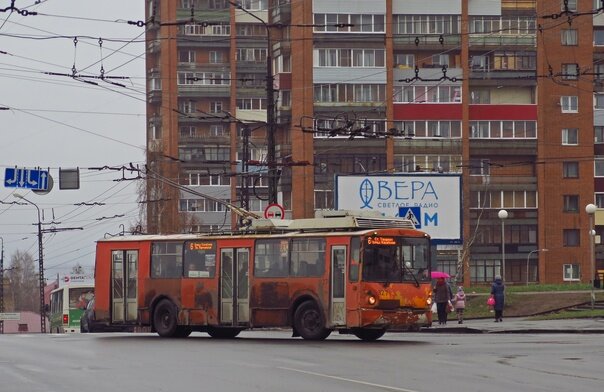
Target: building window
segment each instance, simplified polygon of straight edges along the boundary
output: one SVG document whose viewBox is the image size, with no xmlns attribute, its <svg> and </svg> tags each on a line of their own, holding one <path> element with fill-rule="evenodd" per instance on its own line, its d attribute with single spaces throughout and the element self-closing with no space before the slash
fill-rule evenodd
<svg viewBox="0 0 604 392">
<path fill-rule="evenodd" d="M 461 23 L 459 15 L 413 15 L 397 14 L 393 16 L 393 34 L 402 35 L 445 34 L 459 34 L 461 30 Z M 434 38 L 434 42 L 437 42 L 438 36 Z M 429 39 L 432 37 L 424 37 L 424 39 Z"/>
<path fill-rule="evenodd" d="M 470 92 L 470 99 L 472 104 L 489 104 L 490 102 L 490 89 L 472 88 Z"/>
<path fill-rule="evenodd" d="M 597 143 L 604 143 L 604 127 L 602 126 L 597 126 L 595 127 L 594 128 L 594 142 Z"/>
<path fill-rule="evenodd" d="M 604 94 L 595 94 L 594 97 L 594 101 L 595 109 L 604 109 Z"/>
<path fill-rule="evenodd" d="M 209 54 L 209 63 L 214 64 L 223 63 L 223 53 L 218 51 L 210 51 Z"/>
<path fill-rule="evenodd" d="M 574 213 L 578 213 L 579 211 L 579 196 L 577 195 L 563 195 L 563 212 Z"/>
<path fill-rule="evenodd" d="M 604 177 L 604 159 L 600 158 L 596 158 L 594 161 L 594 176 L 597 177 Z"/>
<path fill-rule="evenodd" d="M 415 59 L 413 54 L 395 54 L 395 66 L 403 68 L 413 68 L 415 65 Z"/>
<path fill-rule="evenodd" d="M 594 77 L 596 80 L 601 81 L 604 79 L 604 64 L 594 64 L 593 67 L 594 75 L 595 73 Z"/>
<path fill-rule="evenodd" d="M 210 113 L 221 113 L 223 110 L 223 103 L 220 101 L 212 101 L 214 102 L 210 102 Z"/>
<path fill-rule="evenodd" d="M 572 161 L 574 162 L 563 162 L 563 177 L 566 178 L 578 178 L 579 176 L 579 166 L 578 162 Z"/>
<path fill-rule="evenodd" d="M 348 32 L 383 33 L 385 30 L 385 16 L 380 14 L 330 14 L 316 13 L 314 16 L 314 32 Z M 351 25 L 349 26 L 337 27 L 338 23 L 340 25 Z"/>
<path fill-rule="evenodd" d="M 238 3 L 242 8 L 246 10 L 259 11 L 264 11 L 268 10 L 268 0 L 242 0 Z"/>
<path fill-rule="evenodd" d="M 333 190 L 314 190 L 315 208 L 316 210 L 327 209 L 333 209 Z"/>
<path fill-rule="evenodd" d="M 183 138 L 192 138 L 196 136 L 196 127 L 194 126 L 180 126 L 179 131 L 180 129 L 180 137 Z"/>
<path fill-rule="evenodd" d="M 189 114 L 194 112 L 195 108 L 195 103 L 192 101 L 182 101 L 180 102 L 179 103 L 179 109 L 181 113 Z"/>
<path fill-rule="evenodd" d="M 596 193 L 595 196 L 595 204 L 597 208 L 604 208 L 604 193 Z"/>
<path fill-rule="evenodd" d="M 576 12 L 577 10 L 577 0 L 561 0 L 561 10 L 563 11 Z"/>
<path fill-rule="evenodd" d="M 180 51 L 179 52 L 179 62 L 186 63 L 195 63 L 196 61 L 196 55 L 195 51 L 191 50 L 182 50 Z"/>
<path fill-rule="evenodd" d="M 598 29 L 594 29 L 593 36 L 594 45 L 596 46 L 600 46 L 604 45 L 604 30 Z"/>
<path fill-rule="evenodd" d="M 578 37 L 577 30 L 575 29 L 563 29 L 561 32 L 561 44 L 567 46 L 574 46 L 578 45 Z"/>
<path fill-rule="evenodd" d="M 382 49 L 314 49 L 314 65 L 317 67 L 385 67 L 385 51 Z"/>
<path fill-rule="evenodd" d="M 567 80 L 577 80 L 579 75 L 579 68 L 578 64 L 574 63 L 565 63 L 567 64 L 562 64 L 562 79 Z"/>
<path fill-rule="evenodd" d="M 580 279 L 580 265 L 578 264 L 564 264 L 563 267 L 563 280 L 566 281 L 579 281 Z"/>
<path fill-rule="evenodd" d="M 562 145 L 578 145 L 578 128 L 565 128 L 563 129 L 562 130 Z"/>
<path fill-rule="evenodd" d="M 578 96 L 561 96 L 560 101 L 561 109 L 562 113 L 577 113 L 578 111 Z"/>
<path fill-rule="evenodd" d="M 447 54 L 438 54 L 432 56 L 432 65 L 445 66 L 449 66 L 449 55 Z"/>
<path fill-rule="evenodd" d="M 580 244 L 580 231 L 577 229 L 563 229 L 563 246 L 566 247 L 578 247 Z"/>
</svg>

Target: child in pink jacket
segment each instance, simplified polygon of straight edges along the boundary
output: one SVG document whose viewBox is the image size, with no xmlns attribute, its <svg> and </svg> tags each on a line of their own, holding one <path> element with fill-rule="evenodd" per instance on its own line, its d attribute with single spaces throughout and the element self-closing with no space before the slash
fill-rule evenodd
<svg viewBox="0 0 604 392">
<path fill-rule="evenodd" d="M 463 324 L 463 315 L 465 307 L 466 297 L 465 293 L 462 286 L 458 286 L 457 292 L 454 298 L 455 304 L 454 306 L 457 314 L 458 324 Z"/>
</svg>

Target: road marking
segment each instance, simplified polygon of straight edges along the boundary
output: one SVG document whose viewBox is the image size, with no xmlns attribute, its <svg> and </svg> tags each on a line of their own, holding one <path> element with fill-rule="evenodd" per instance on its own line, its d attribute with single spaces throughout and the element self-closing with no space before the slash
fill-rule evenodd
<svg viewBox="0 0 604 392">
<path fill-rule="evenodd" d="M 329 378 L 337 380 L 349 382 L 357 384 L 365 385 L 373 387 L 381 388 L 386 390 L 402 392 L 417 392 L 419 391 L 390 386 L 373 383 L 357 380 L 341 377 L 325 374 L 318 373 L 304 370 L 285 367 L 277 367 L 281 369 L 301 373 L 315 376 Z"/>
</svg>

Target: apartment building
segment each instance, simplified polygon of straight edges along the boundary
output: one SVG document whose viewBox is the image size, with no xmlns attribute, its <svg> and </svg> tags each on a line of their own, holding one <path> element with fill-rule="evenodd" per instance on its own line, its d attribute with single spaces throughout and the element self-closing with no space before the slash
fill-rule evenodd
<svg viewBox="0 0 604 392">
<path fill-rule="evenodd" d="M 589 216 L 584 207 L 591 203 L 604 209 L 604 51 L 604 18 L 597 0 L 239 0 L 147 0 L 148 144 L 148 231 L 157 233 L 218 231 L 237 226 L 240 218 L 221 201 L 261 214 L 270 202 L 279 202 L 291 218 L 312 217 L 317 209 L 334 209 L 334 175 L 352 174 L 456 173 L 462 177 L 462 245 L 437 247 L 437 269 L 461 275 L 469 285 L 488 282 L 501 273 L 509 283 L 588 282 L 592 277 L 591 268 L 604 269 L 604 255 L 599 255 L 600 210 Z"/>
</svg>

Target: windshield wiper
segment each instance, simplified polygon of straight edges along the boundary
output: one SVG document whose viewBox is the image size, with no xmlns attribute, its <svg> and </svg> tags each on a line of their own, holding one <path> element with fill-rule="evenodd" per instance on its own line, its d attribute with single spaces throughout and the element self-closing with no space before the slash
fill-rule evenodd
<svg viewBox="0 0 604 392">
<path fill-rule="evenodd" d="M 402 273 L 403 281 L 404 279 L 404 270 L 406 270 L 410 273 L 413 278 L 415 282 L 416 287 L 419 288 L 420 286 L 420 284 L 418 280 L 412 270 L 408 267 L 407 267 L 405 262 L 403 261 L 401 262 L 403 269 L 401 269 Z"/>
</svg>

